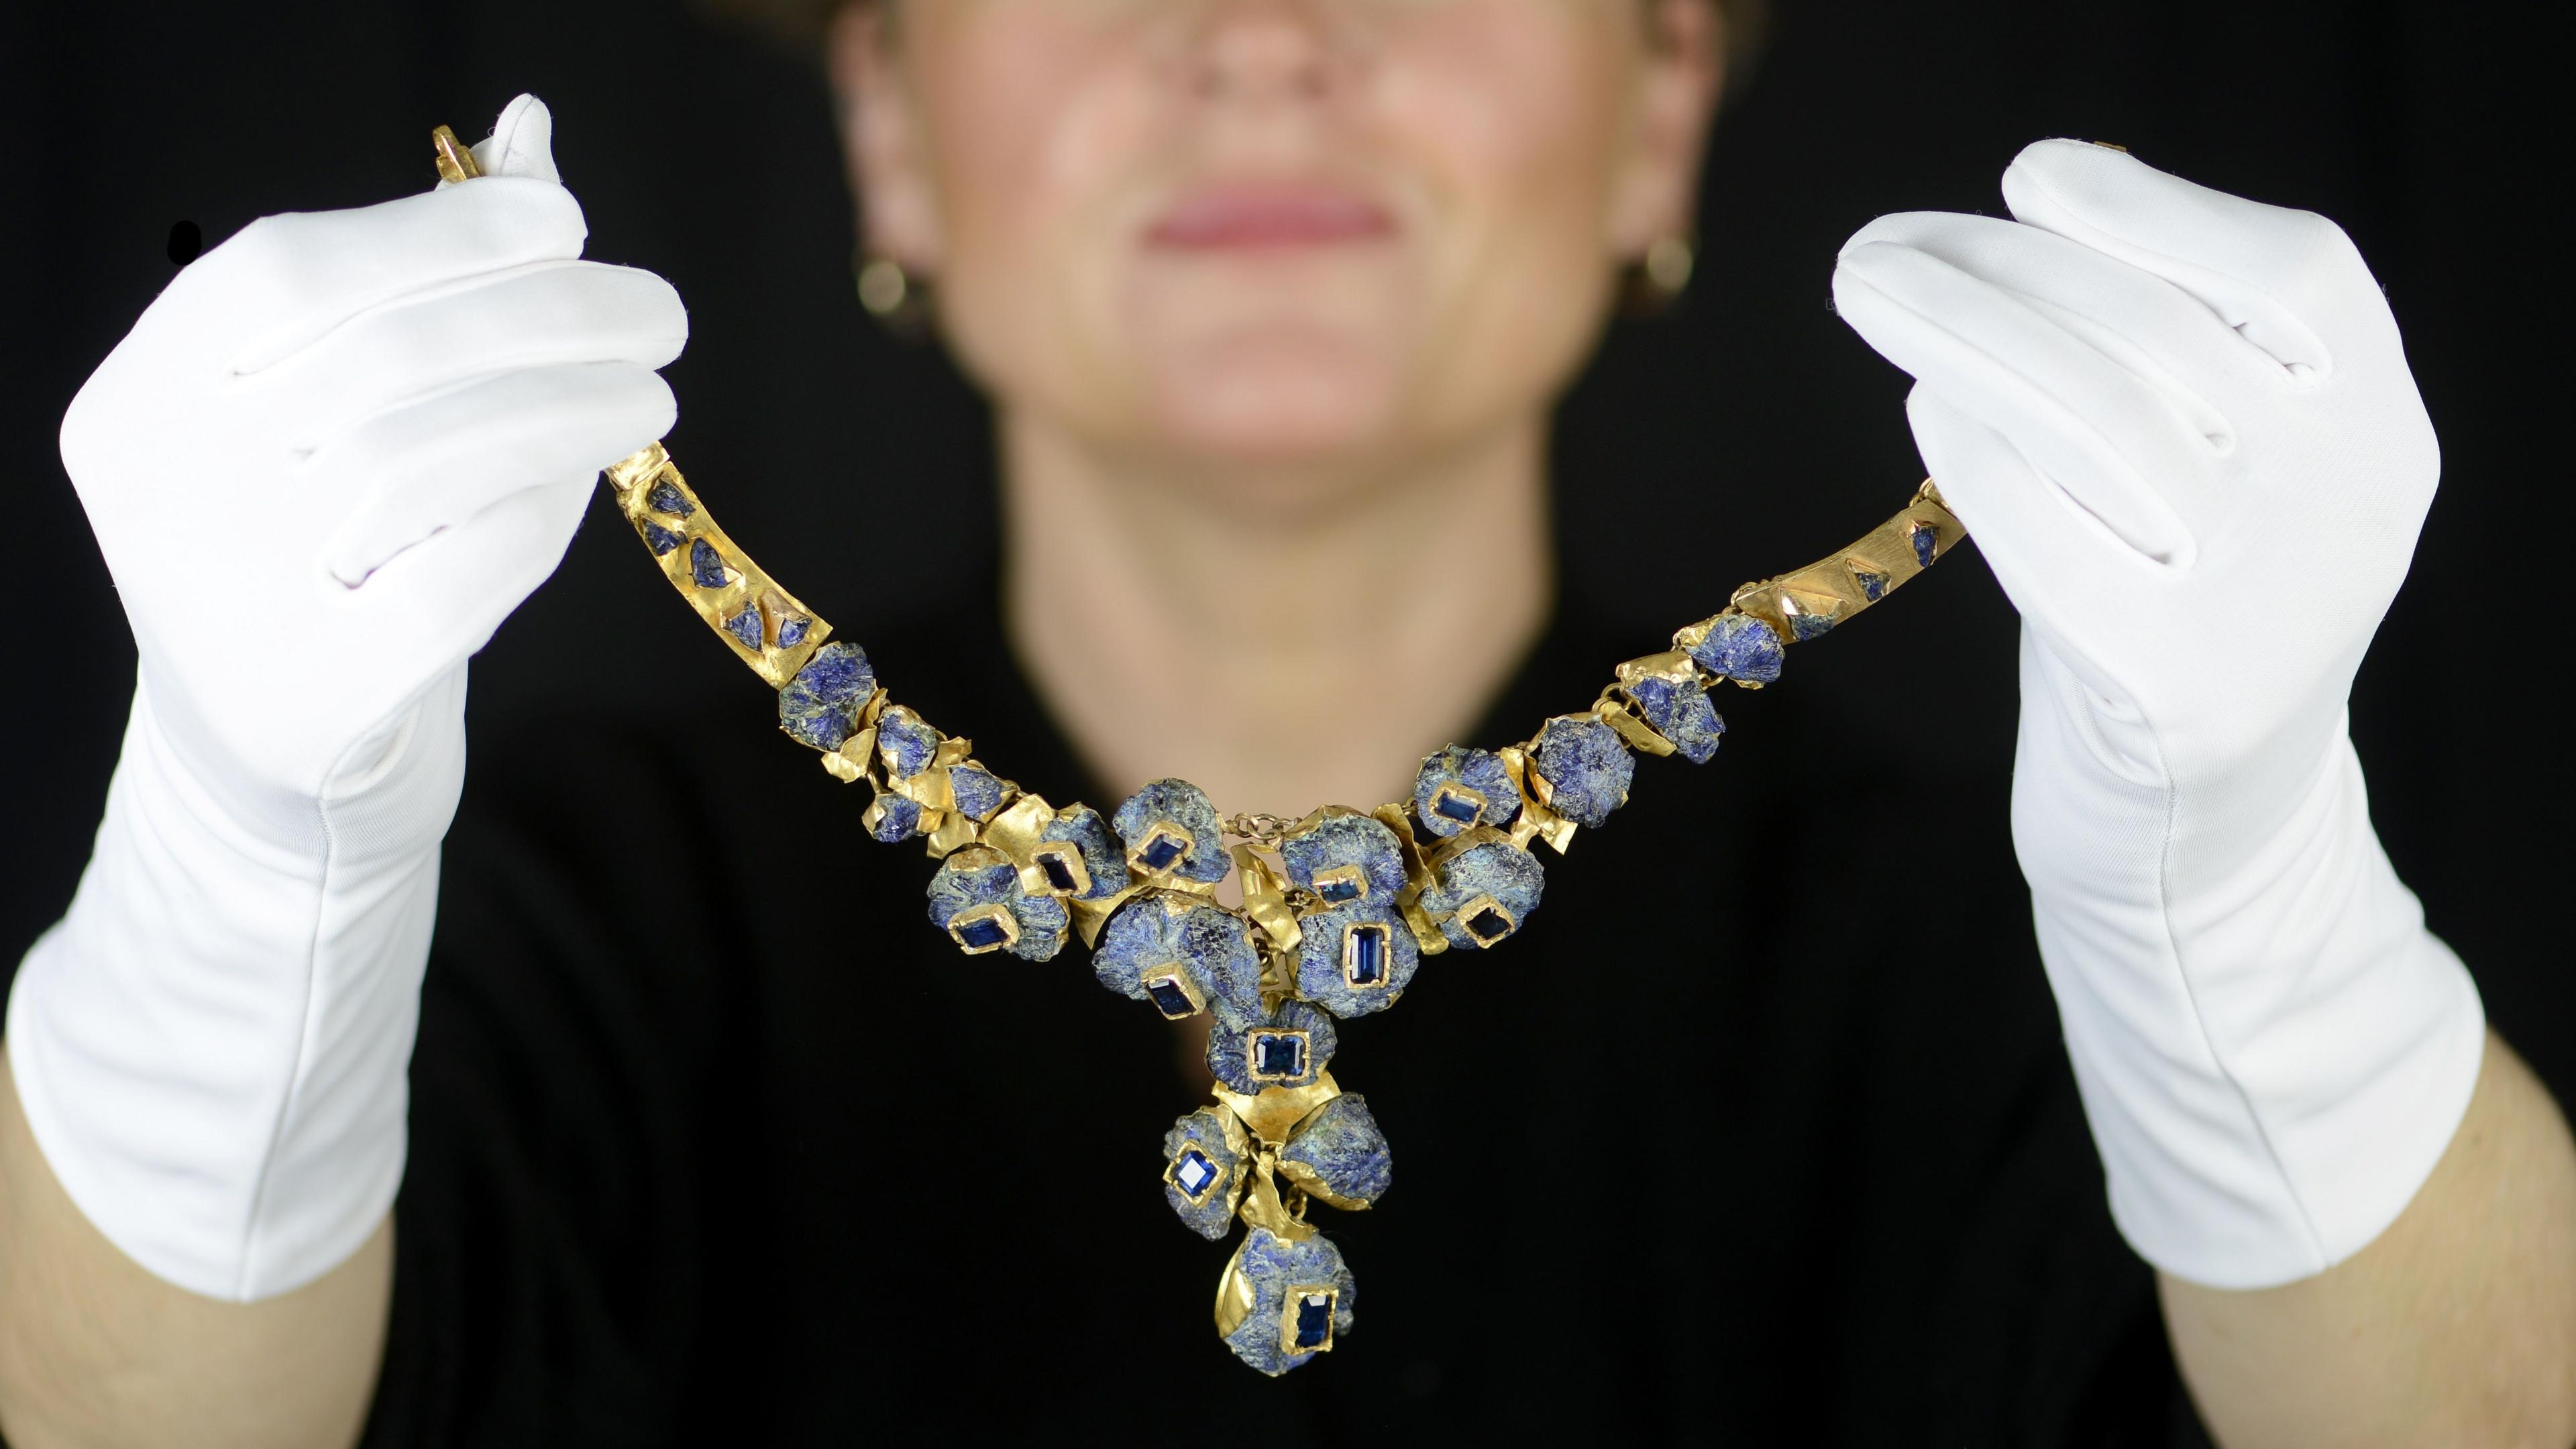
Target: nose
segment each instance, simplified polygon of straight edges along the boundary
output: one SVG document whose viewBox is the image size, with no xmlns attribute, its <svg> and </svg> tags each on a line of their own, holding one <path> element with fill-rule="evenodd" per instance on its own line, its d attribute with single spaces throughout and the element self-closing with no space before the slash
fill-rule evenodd
<svg viewBox="0 0 2576 1449">
<path fill-rule="evenodd" d="M 1200 100 L 1236 102 L 1310 102 L 1324 99 L 1339 85 L 1340 49 L 1331 23 L 1317 0 L 1209 0 L 1198 9 L 1185 42 L 1183 75 L 1190 92 Z"/>
</svg>

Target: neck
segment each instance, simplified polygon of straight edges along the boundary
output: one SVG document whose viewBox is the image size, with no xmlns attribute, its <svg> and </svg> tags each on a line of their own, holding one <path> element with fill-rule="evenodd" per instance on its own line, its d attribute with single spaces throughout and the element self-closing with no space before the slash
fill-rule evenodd
<svg viewBox="0 0 2576 1449">
<path fill-rule="evenodd" d="M 1421 757 L 1469 731 L 1533 644 L 1551 609 L 1553 576 L 1544 476 L 1545 428 L 1539 421 L 1366 478 L 1267 494 L 1237 476 L 1195 478 L 1120 462 L 1048 428 L 1006 417 L 1002 426 L 1005 618 L 1013 646 L 1051 712 L 1091 771 L 1119 797 L 1152 779 L 1180 776 L 1204 788 L 1220 809 L 1296 816 L 1321 803 L 1369 806 L 1405 795 Z M 1281 495 L 1310 500 L 1329 492 L 1330 504 L 1278 504 Z M 1473 560 L 1453 572 L 1439 558 Z"/>
</svg>

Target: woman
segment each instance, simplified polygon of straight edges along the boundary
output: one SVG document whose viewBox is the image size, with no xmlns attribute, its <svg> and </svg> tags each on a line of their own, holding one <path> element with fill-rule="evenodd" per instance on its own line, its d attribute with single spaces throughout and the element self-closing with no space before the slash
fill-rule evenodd
<svg viewBox="0 0 2576 1449">
<path fill-rule="evenodd" d="M 214 1438 L 526 1441 L 799 1440 L 899 1423 L 1192 1438 L 1253 1432 L 2138 1439 L 2183 1421 L 2174 1364 L 2228 1442 L 2566 1436 L 2571 1168 L 2565 1129 L 2376 852 L 2338 709 L 2432 488 L 2431 438 L 2369 275 L 2329 225 L 2197 189 L 2100 148 L 2044 142 L 2005 178 L 2016 220 L 1887 217 L 1845 249 L 1836 300 L 1863 336 L 1917 376 L 1917 439 L 2029 624 L 2015 824 L 2066 1040 L 2121 1232 L 2162 1273 L 2168 1360 L 2145 1275 L 2104 1230 L 2051 1032 L 2007 973 L 1915 969 L 2023 938 L 2018 895 L 1964 870 L 1927 903 L 1921 761 L 1844 751 L 1828 712 L 1766 693 L 1760 772 L 1659 774 L 1563 868 L 1508 954 L 1428 962 L 1402 1011 L 1351 1025 L 1335 1070 L 1370 1097 L 1406 1167 L 1384 1211 L 1329 1223 L 1369 1293 L 1365 1328 L 1327 1361 L 1273 1381 L 1234 1365 L 1198 1318 L 1219 1262 L 1158 1218 L 1152 1136 L 1198 1098 L 1153 1017 L 1056 969 L 955 953 L 919 924 L 921 868 L 858 838 L 856 802 L 785 752 L 750 749 L 737 701 L 485 747 L 437 877 L 462 759 L 462 660 L 554 566 L 598 468 L 666 431 L 684 315 L 658 279 L 578 261 L 582 218 L 554 175 L 543 108 L 517 103 L 478 154 L 489 178 L 374 208 L 267 222 L 197 262 L 106 364 L 65 423 L 65 457 L 125 595 L 145 664 L 124 763 L 82 897 L 21 970 L 10 1019 L 4 1251 L 0 1416 L 13 1440 Z M 998 609 L 854 627 L 898 698 L 1049 799 L 1109 803 L 1171 775 L 1245 810 L 1404 798 L 1427 751 L 1516 739 L 1656 642 L 1606 639 L 1551 605 L 1542 441 L 1625 265 L 1675 254 L 1727 40 L 1701 0 L 1215 0 L 1171 5 L 983 0 L 839 13 L 830 41 L 870 243 L 881 263 L 937 284 L 940 334 L 996 403 L 1007 537 Z M 2301 581 L 2295 627 L 2257 643 L 2227 626 L 2260 568 Z M 864 547 L 937 525 L 926 500 L 888 499 L 843 526 Z M 173 480 L 138 439 L 202 438 L 205 474 Z"/>
</svg>

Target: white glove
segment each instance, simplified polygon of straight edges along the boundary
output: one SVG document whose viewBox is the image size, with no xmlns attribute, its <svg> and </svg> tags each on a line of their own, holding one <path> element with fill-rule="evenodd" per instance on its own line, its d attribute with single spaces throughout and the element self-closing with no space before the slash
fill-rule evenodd
<svg viewBox="0 0 2576 1449">
<path fill-rule="evenodd" d="M 2002 180 L 2014 221 L 1933 212 L 1881 217 L 1846 244 L 1833 283 L 1840 315 L 1917 382 L 1908 409 L 1921 454 L 2024 618 L 2014 834 L 2049 975 L 2119 1228 L 2145 1259 L 2182 1278 L 2231 1289 L 2273 1285 L 2319 1272 L 2360 1249 L 2398 1215 L 2446 1147 L 2475 1085 L 2485 1034 L 2475 986 L 2391 870 L 2372 830 L 2344 711 L 2355 670 L 2405 572 L 2439 473 L 2436 443 L 2380 290 L 2345 233 L 2321 216 L 2241 200 L 2158 172 L 2112 148 L 2047 140 L 2023 150 Z"/>
<path fill-rule="evenodd" d="M 647 272 L 578 261 L 586 225 L 551 161 L 548 111 L 522 95 L 475 153 L 490 179 L 355 210 L 262 218 L 184 270 L 89 380 L 64 418 L 61 451 L 119 589 L 140 653 L 138 689 L 105 817 L 71 912 L 28 952 L 9 1003 L 8 1052 L 30 1128 L 72 1200 L 123 1252 L 173 1284 L 223 1299 L 268 1297 L 317 1278 L 362 1245 L 391 1205 L 405 1160 L 406 1076 L 435 901 L 438 851 L 464 775 L 465 660 L 560 562 L 600 468 L 668 431 L 676 406 L 656 371 L 682 349 L 686 314 L 669 285 Z"/>
</svg>

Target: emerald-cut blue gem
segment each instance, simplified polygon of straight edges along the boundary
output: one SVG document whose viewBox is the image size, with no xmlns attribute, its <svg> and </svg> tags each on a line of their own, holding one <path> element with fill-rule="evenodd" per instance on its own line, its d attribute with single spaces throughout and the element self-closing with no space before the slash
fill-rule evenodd
<svg viewBox="0 0 2576 1449">
<path fill-rule="evenodd" d="M 641 533 L 651 552 L 657 557 L 665 556 L 680 546 L 683 541 L 682 535 L 663 528 L 648 520 L 641 520 L 640 525 Z"/>
<path fill-rule="evenodd" d="M 1934 562 L 1937 548 L 1937 537 L 1935 528 L 1917 522 L 1912 526 L 1911 539 L 1914 551 L 1920 565 L 1928 568 Z"/>
<path fill-rule="evenodd" d="M 677 517 L 687 517 L 694 513 L 694 507 L 676 487 L 666 479 L 655 483 L 647 494 L 647 503 L 654 511 Z"/>
<path fill-rule="evenodd" d="M 1326 902 L 1332 904 L 1343 904 L 1360 899 L 1364 892 L 1364 882 L 1354 878 L 1341 878 L 1317 882 L 1317 893 Z"/>
<path fill-rule="evenodd" d="M 1466 928 L 1480 940 L 1490 944 L 1502 940 L 1512 932 L 1513 922 L 1496 907 L 1488 906 L 1474 913 L 1466 922 Z"/>
<path fill-rule="evenodd" d="M 1306 1042 L 1302 1035 L 1257 1033 L 1251 1037 L 1250 1048 L 1254 1073 L 1263 1077 L 1295 1078 L 1305 1075 Z"/>
<path fill-rule="evenodd" d="M 1164 1016 L 1170 1019 L 1182 1019 L 1195 1014 L 1198 1009 L 1180 983 L 1175 978 L 1165 977 L 1146 984 L 1145 989 L 1150 1000 Z"/>
<path fill-rule="evenodd" d="M 1434 812 L 1448 819 L 1469 825 L 1475 824 L 1482 812 L 1482 803 L 1460 792 L 1444 788 L 1435 797 L 1433 805 Z"/>
<path fill-rule="evenodd" d="M 1354 927 L 1351 934 L 1349 955 L 1346 964 L 1346 978 L 1353 987 L 1373 985 L 1383 980 L 1386 972 L 1388 946 L 1386 929 L 1381 926 L 1368 925 Z"/>
<path fill-rule="evenodd" d="M 1329 1340 L 1333 1302 L 1331 1293 L 1302 1293 L 1296 1309 L 1294 1336 L 1295 1345 L 1299 1350 L 1319 1349 Z"/>
<path fill-rule="evenodd" d="M 781 621 L 778 630 L 778 647 L 791 648 L 802 642 L 811 629 L 811 621 L 801 616 L 794 616 Z"/>
<path fill-rule="evenodd" d="M 1157 872 L 1167 870 L 1180 860 L 1187 848 L 1185 841 L 1165 833 L 1154 838 L 1140 854 L 1139 860 L 1148 872 Z"/>
<path fill-rule="evenodd" d="M 717 589 L 726 585 L 726 565 L 721 555 L 704 538 L 692 542 L 690 559 L 693 580 L 700 588 Z"/>
<path fill-rule="evenodd" d="M 970 921 L 958 928 L 958 939 L 969 948 L 998 947 L 1008 942 L 1008 931 L 997 917 L 987 916 Z"/>
<path fill-rule="evenodd" d="M 1059 855 L 1051 853 L 1037 856 L 1037 863 L 1043 875 L 1053 889 L 1070 895 L 1079 888 L 1069 864 Z"/>
<path fill-rule="evenodd" d="M 723 624 L 723 628 L 747 649 L 756 652 L 763 648 L 763 630 L 761 617 L 756 607 L 747 607 Z"/>
<path fill-rule="evenodd" d="M 1213 1186 L 1220 1176 L 1219 1170 L 1210 1159 L 1195 1147 L 1184 1151 L 1177 1164 L 1174 1173 L 1175 1185 L 1187 1196 L 1194 1199 L 1202 1196 Z"/>
</svg>

